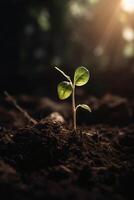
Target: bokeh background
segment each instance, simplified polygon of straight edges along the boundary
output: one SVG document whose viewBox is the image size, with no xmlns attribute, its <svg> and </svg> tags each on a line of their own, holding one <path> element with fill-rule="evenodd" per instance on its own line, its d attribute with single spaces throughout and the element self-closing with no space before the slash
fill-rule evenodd
<svg viewBox="0 0 134 200">
<path fill-rule="evenodd" d="M 75 68 L 82 65 L 88 67 L 91 73 L 91 79 L 89 84 L 84 88 L 90 93 L 100 96 L 106 93 L 111 93 L 129 97 L 134 97 L 134 0 L 48 0 L 1 0 L 0 5 L 0 91 L 6 90 L 17 95 L 21 93 L 48 96 L 54 96 L 57 82 L 63 78 L 52 68 L 57 65 L 67 73 L 72 74 Z"/>
</svg>

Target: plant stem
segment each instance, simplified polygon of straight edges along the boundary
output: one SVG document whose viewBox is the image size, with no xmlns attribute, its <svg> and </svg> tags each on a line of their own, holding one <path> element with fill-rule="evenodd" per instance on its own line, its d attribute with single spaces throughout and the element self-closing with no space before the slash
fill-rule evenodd
<svg viewBox="0 0 134 200">
<path fill-rule="evenodd" d="M 73 126 L 75 133 L 76 131 L 76 112 L 75 99 L 75 85 L 73 85 L 72 88 L 72 105 L 73 119 Z"/>
</svg>

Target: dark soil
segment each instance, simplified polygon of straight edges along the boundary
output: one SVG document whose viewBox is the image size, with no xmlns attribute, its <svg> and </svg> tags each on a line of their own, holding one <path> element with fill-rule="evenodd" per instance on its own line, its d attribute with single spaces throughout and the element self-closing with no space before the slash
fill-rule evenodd
<svg viewBox="0 0 134 200">
<path fill-rule="evenodd" d="M 69 104 L 65 103 L 57 103 L 47 98 L 39 98 L 24 96 L 18 97 L 18 103 L 34 117 L 38 121 L 37 125 L 32 125 L 24 118 L 23 114 L 16 110 L 13 105 L 4 98 L 0 99 L 0 196 L 2 200 L 8 199 L 21 200 L 53 199 L 54 200 L 115 200 L 134 200 L 134 105 L 133 100 L 129 100 L 115 96 L 107 95 L 100 99 L 93 97 L 87 97 L 84 102 L 90 104 L 93 111 L 91 115 L 87 112 L 80 110 L 78 114 L 78 130 L 77 134 L 71 131 L 71 109 Z"/>
</svg>

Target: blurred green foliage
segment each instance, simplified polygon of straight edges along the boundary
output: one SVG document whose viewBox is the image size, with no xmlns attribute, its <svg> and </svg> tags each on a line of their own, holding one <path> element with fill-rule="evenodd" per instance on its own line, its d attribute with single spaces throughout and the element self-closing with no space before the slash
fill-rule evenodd
<svg viewBox="0 0 134 200">
<path fill-rule="evenodd" d="M 81 65 L 88 66 L 94 66 L 94 70 L 96 74 L 114 71 L 124 70 L 134 73 L 134 12 L 128 12 L 121 7 L 121 0 L 49 0 L 29 1 L 21 0 L 19 1 L 13 0 L 11 1 L 2 1 L 0 9 L 1 13 L 1 17 L 0 19 L 2 23 L 0 37 L 3 42 L 1 49 L 1 79 L 3 77 L 7 78 L 7 71 L 9 72 L 8 76 L 8 80 L 18 77 L 21 82 L 25 79 L 29 81 L 33 81 L 35 86 L 39 81 L 41 85 L 46 74 L 51 71 L 51 66 L 62 66 L 69 67 L 72 73 L 73 67 Z"/>
<path fill-rule="evenodd" d="M 108 70 L 112 65 L 112 71 L 126 66 L 134 57 L 134 51 L 133 47 L 134 43 L 134 26 L 133 13 L 126 13 L 121 8 L 120 0 L 107 1 L 105 0 L 70 0 L 68 1 L 64 0 L 60 1 L 52 0 L 31 4 L 27 9 L 27 18 L 23 28 L 21 44 L 21 72 L 23 73 L 31 71 L 30 65 L 33 68 L 32 73 L 37 74 L 45 70 L 45 66 L 58 65 L 64 65 L 69 66 L 82 64 L 86 65 L 91 64 L 97 66 L 97 70 Z"/>
</svg>

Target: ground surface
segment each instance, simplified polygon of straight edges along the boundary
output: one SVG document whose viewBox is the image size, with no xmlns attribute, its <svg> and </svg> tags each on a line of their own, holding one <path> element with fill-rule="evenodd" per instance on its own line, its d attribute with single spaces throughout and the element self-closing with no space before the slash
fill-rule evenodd
<svg viewBox="0 0 134 200">
<path fill-rule="evenodd" d="M 80 110 L 78 114 L 78 121 L 79 125 L 77 135 L 70 130 L 71 124 L 71 112 L 70 105 L 66 103 L 57 103 L 47 98 L 39 98 L 24 96 L 18 97 L 18 103 L 30 113 L 38 122 L 36 125 L 29 124 L 26 118 L 9 102 L 7 98 L 1 98 L 0 103 L 0 194 L 2 199 L 27 200 L 47 199 L 60 200 L 111 200 L 134 200 L 134 105 L 133 101 L 110 95 L 106 95 L 100 99 L 93 97 L 87 97 L 84 102 L 92 106 L 93 114 Z M 81 134 L 83 135 L 81 139 Z"/>
</svg>

